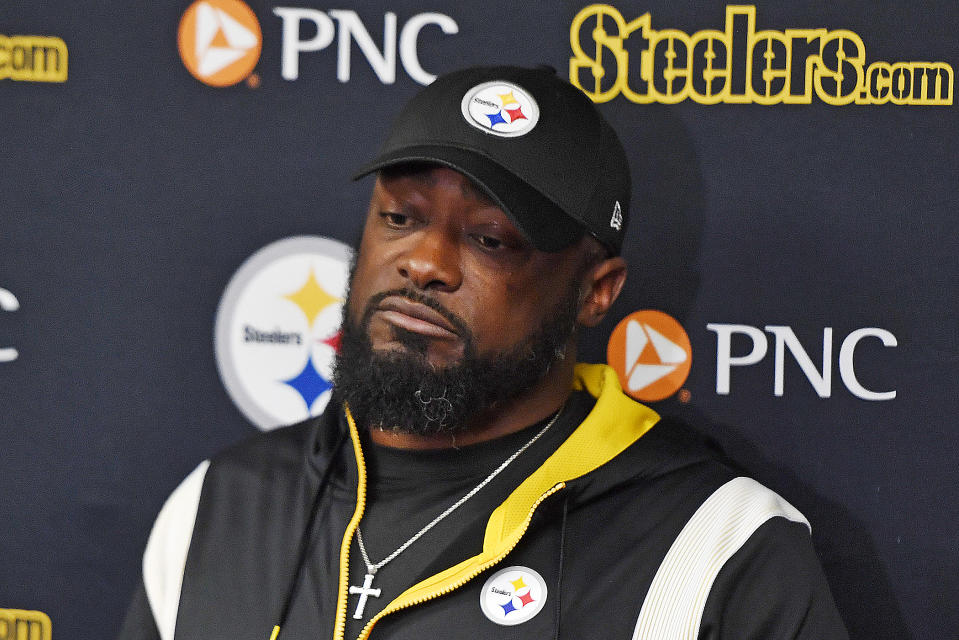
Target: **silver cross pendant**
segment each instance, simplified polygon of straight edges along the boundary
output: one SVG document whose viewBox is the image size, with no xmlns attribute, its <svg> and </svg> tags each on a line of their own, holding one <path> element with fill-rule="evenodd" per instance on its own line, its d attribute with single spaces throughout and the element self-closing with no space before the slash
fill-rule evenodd
<svg viewBox="0 0 959 640">
<path fill-rule="evenodd" d="M 355 619 L 362 619 L 365 607 L 369 596 L 380 597 L 381 593 L 381 589 L 373 589 L 371 586 L 375 575 L 367 573 L 364 579 L 364 583 L 362 587 L 354 586 L 350 586 L 349 591 L 350 594 L 359 594 L 360 596 L 353 617 Z"/>
</svg>

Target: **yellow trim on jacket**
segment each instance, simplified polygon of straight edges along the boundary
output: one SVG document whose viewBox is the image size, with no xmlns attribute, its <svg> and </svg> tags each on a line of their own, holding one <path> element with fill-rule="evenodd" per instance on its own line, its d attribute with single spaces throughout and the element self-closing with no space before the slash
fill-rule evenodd
<svg viewBox="0 0 959 640">
<path fill-rule="evenodd" d="M 565 483 L 589 473 L 611 460 L 645 434 L 659 419 L 659 415 L 649 408 L 633 401 L 622 392 L 617 375 L 613 369 L 605 365 L 576 364 L 573 390 L 584 390 L 597 399 L 595 406 L 582 423 L 535 472 L 523 481 L 492 514 L 487 524 L 482 552 L 407 589 L 370 620 L 360 634 L 358 640 L 365 640 L 380 619 L 396 611 L 428 601 L 454 590 L 502 560 L 519 542 L 527 530 L 537 507 L 549 496 L 565 487 Z M 352 538 L 365 508 L 366 472 L 357 427 L 347 407 L 346 413 L 358 467 L 357 507 L 344 535 L 340 557 L 340 582 L 334 640 L 343 640 L 348 596 L 349 552 Z"/>
</svg>

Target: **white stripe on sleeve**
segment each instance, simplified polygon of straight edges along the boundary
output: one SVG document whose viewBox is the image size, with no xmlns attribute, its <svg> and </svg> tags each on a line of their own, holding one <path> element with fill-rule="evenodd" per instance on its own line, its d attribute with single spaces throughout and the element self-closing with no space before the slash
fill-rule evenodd
<svg viewBox="0 0 959 640">
<path fill-rule="evenodd" d="M 198 465 L 181 483 L 170 496 L 162 508 L 153 526 L 143 557 L 143 578 L 147 596 L 161 640 L 173 640 L 183 576 L 188 552 L 195 522 L 203 482 L 210 462 L 206 460 Z"/>
<path fill-rule="evenodd" d="M 784 517 L 794 522 L 809 523 L 801 513 L 777 494 L 752 479 L 739 477 L 728 482 L 713 493 L 692 516 L 671 546 L 652 581 L 634 630 L 633 640 L 693 640 L 697 638 L 705 604 L 715 579 L 724 565 L 763 523 L 774 517 Z"/>
</svg>

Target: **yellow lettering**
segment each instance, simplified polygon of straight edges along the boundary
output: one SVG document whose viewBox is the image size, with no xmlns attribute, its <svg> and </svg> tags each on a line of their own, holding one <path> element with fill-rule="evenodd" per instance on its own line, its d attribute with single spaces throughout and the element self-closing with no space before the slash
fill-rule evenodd
<svg viewBox="0 0 959 640">
<path fill-rule="evenodd" d="M 677 103 L 685 99 L 690 94 L 688 78 L 690 69 L 690 59 L 691 49 L 688 45 L 689 38 L 685 33 L 675 30 L 667 30 L 656 32 L 650 30 L 651 48 L 652 53 L 650 66 L 653 72 L 648 76 L 644 75 L 644 79 L 649 83 L 649 90 L 655 101 L 668 104 Z"/>
<path fill-rule="evenodd" d="M 730 64 L 732 45 L 727 33 L 711 30 L 705 30 L 695 33 L 690 40 L 691 74 L 689 84 L 690 97 L 697 103 L 706 104 L 715 104 L 720 102 L 729 94 L 732 70 Z"/>
<path fill-rule="evenodd" d="M 596 102 L 605 102 L 621 95 L 632 102 L 673 104 L 689 99 L 698 103 L 812 104 L 813 94 L 824 103 L 834 105 L 860 104 L 949 105 L 953 103 L 954 69 L 945 62 L 875 62 L 866 67 L 866 46 L 859 35 L 846 29 L 830 30 L 823 28 L 756 31 L 756 7 L 751 5 L 727 5 L 723 31 L 704 30 L 689 34 L 676 29 L 653 29 L 650 12 L 629 22 L 612 5 L 594 4 L 583 8 L 573 19 L 570 29 L 570 81 Z M 0 79 L 4 72 L 4 59 L 0 49 Z"/>
<path fill-rule="evenodd" d="M 760 104 L 769 105 L 781 103 L 789 93 L 790 81 L 789 57 L 791 42 L 785 34 L 772 31 L 762 31 L 754 35 L 750 41 L 753 63 L 759 65 L 760 72 L 752 75 L 752 93 L 753 101 Z"/>
<path fill-rule="evenodd" d="M 0 640 L 51 640 L 52 634 L 52 625 L 49 617 L 44 613 L 37 611 L 29 611 L 13 609 L 0 609 Z"/>
<path fill-rule="evenodd" d="M 953 69 L 946 63 L 902 62 L 891 65 L 890 80 L 890 102 L 899 105 L 951 105 L 953 101 Z"/>
<path fill-rule="evenodd" d="M 20 81 L 49 82 L 65 82 L 67 78 L 68 64 L 67 47 L 63 40 L 57 37 L 41 36 L 0 36 L 0 80 L 8 78 Z"/>
<path fill-rule="evenodd" d="M 10 74 L 9 67 L 9 38 L 0 35 L 0 80 L 8 78 Z"/>
<path fill-rule="evenodd" d="M 626 57 L 627 67 L 621 76 L 622 82 L 622 94 L 629 100 L 635 103 L 646 104 L 656 101 L 649 90 L 653 75 L 652 69 L 653 63 L 651 51 L 648 46 L 644 46 L 655 38 L 656 32 L 651 29 L 650 14 L 646 13 L 626 25 L 629 34 L 639 30 L 639 34 L 631 39 L 640 42 L 640 51 L 639 77 L 631 76 L 628 67 L 629 56 Z"/>
<path fill-rule="evenodd" d="M 879 61 L 871 64 L 867 69 L 866 78 L 867 83 L 861 99 L 871 104 L 883 104 L 889 101 L 891 94 L 891 88 L 892 66 L 888 63 Z"/>
<path fill-rule="evenodd" d="M 729 103 L 751 103 L 752 52 L 750 46 L 750 42 L 754 35 L 756 10 L 754 6 L 745 6 L 731 5 L 726 7 L 725 22 L 726 35 L 731 46 L 731 82 L 729 86 L 729 91 L 724 97 L 723 101 Z"/>
<path fill-rule="evenodd" d="M 569 78 L 571 83 L 581 89 L 595 102 L 606 102 L 616 97 L 621 89 L 621 79 L 625 74 L 627 63 L 626 53 L 622 47 L 622 32 L 625 27 L 625 22 L 619 11 L 607 5 L 592 5 L 585 8 L 576 15 L 570 27 L 570 38 L 573 55 L 570 60 Z M 595 21 L 595 25 L 588 31 L 594 46 L 592 55 L 588 55 L 583 48 L 581 42 L 583 30 L 591 19 Z M 604 55 L 605 50 L 612 59 L 615 72 L 610 83 L 607 77 Z M 615 30 L 611 35 L 607 30 L 607 24 Z M 589 72 L 584 86 L 584 72 Z"/>
<path fill-rule="evenodd" d="M 824 103 L 835 105 L 849 104 L 855 100 L 863 83 L 864 44 L 857 34 L 847 30 L 837 30 L 828 33 L 822 44 L 820 56 L 820 62 L 815 71 L 815 87 L 817 95 Z"/>
</svg>

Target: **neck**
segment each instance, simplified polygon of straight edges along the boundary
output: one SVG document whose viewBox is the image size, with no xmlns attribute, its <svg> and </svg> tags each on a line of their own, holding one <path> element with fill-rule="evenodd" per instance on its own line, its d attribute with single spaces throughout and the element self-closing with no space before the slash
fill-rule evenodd
<svg viewBox="0 0 959 640">
<path fill-rule="evenodd" d="M 477 414 L 466 428 L 455 433 L 442 433 L 425 436 L 398 431 L 375 429 L 370 430 L 371 440 L 378 445 L 401 449 L 421 450 L 450 448 L 480 443 L 511 434 L 553 415 L 562 408 L 571 392 L 575 362 L 575 348 L 567 349 L 567 357 L 554 363 L 544 377 L 534 387 L 492 408 Z"/>
</svg>

